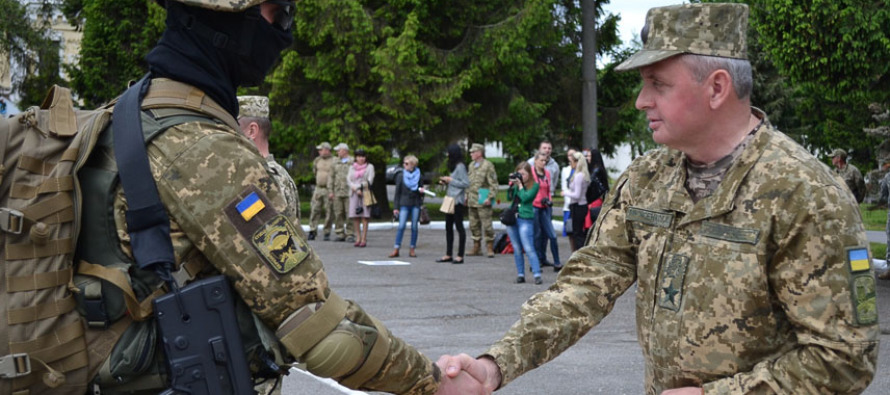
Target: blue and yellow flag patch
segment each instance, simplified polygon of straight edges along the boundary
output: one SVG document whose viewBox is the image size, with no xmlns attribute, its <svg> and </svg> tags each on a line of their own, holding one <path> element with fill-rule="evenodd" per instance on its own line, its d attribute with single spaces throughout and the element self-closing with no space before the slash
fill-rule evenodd
<svg viewBox="0 0 890 395">
<path fill-rule="evenodd" d="M 253 192 L 236 205 L 236 209 L 245 221 L 249 221 L 257 214 L 265 208 L 265 205 L 256 192 Z"/>
<path fill-rule="evenodd" d="M 866 271 L 870 269 L 870 266 L 868 250 L 864 247 L 858 247 L 856 248 L 849 248 L 847 251 L 847 255 L 850 271 L 853 272 Z"/>
</svg>

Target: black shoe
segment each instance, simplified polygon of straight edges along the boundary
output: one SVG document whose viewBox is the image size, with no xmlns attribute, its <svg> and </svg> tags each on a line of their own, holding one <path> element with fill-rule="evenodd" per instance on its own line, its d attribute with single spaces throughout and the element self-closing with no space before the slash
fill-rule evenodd
<svg viewBox="0 0 890 395">
<path fill-rule="evenodd" d="M 323 240 L 326 241 L 330 241 L 330 234 L 324 234 Z"/>
<path fill-rule="evenodd" d="M 543 282 L 541 277 L 540 276 L 536 276 L 534 282 L 536 285 L 540 285 Z"/>
<path fill-rule="evenodd" d="M 551 262 L 544 260 L 540 260 L 542 268 L 544 266 L 553 266 L 555 265 Z"/>
<path fill-rule="evenodd" d="M 519 283 L 525 283 L 525 277 L 523 276 L 518 276 L 515 282 L 518 284 Z"/>
<path fill-rule="evenodd" d="M 455 258 L 452 263 L 455 264 L 463 264 L 464 262 L 465 261 L 461 258 Z"/>
<path fill-rule="evenodd" d="M 315 240 L 316 238 L 316 232 L 310 232 L 308 236 L 308 240 Z"/>
<path fill-rule="evenodd" d="M 356 240 L 354 236 L 349 236 L 347 237 L 346 237 L 345 241 L 348 242 L 355 242 Z"/>
<path fill-rule="evenodd" d="M 564 266 L 562 265 L 558 265 L 560 266 L 553 266 L 553 271 L 558 273 L 559 272 L 561 271 Z"/>
<path fill-rule="evenodd" d="M 435 260 L 435 262 L 453 262 L 453 258 L 449 256 L 447 257 L 440 258 Z M 462 263 L 461 261 L 460 263 Z"/>
</svg>

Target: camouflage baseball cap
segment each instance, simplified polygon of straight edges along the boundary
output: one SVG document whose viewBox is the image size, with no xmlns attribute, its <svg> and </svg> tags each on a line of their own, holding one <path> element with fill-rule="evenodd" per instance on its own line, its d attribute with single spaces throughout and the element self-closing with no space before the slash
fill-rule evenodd
<svg viewBox="0 0 890 395">
<path fill-rule="evenodd" d="M 482 151 L 484 150 L 484 146 L 483 145 L 478 143 L 473 143 L 475 144 L 472 144 L 470 149 L 469 152 Z"/>
<path fill-rule="evenodd" d="M 316 146 L 317 151 L 318 150 L 325 149 L 331 149 L 331 144 L 328 142 L 322 142 L 320 145 Z"/>
<path fill-rule="evenodd" d="M 847 154 L 845 150 L 841 149 L 837 148 L 839 149 L 834 149 L 828 156 L 832 158 L 838 156 L 845 158 L 847 157 Z"/>
<path fill-rule="evenodd" d="M 238 96 L 239 108 L 239 117 L 244 117 L 269 118 L 269 99 L 265 96 Z"/>
<path fill-rule="evenodd" d="M 241 12 L 249 8 L 267 1 L 268 0 L 169 0 L 182 3 L 191 6 L 205 8 L 217 11 Z"/>
<path fill-rule="evenodd" d="M 643 48 L 616 67 L 616 71 L 627 71 L 653 64 L 673 56 L 686 53 L 740 59 L 747 59 L 746 33 L 748 22 L 748 6 L 744 4 L 716 3 L 705 3 L 701 4 L 688 4 L 653 8 L 648 11 L 645 24 L 641 33 Z"/>
</svg>

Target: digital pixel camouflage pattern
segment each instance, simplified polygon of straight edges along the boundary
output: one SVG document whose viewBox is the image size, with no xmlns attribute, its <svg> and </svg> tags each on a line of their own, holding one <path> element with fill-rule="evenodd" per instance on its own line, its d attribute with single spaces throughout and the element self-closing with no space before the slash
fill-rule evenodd
<svg viewBox="0 0 890 395">
<path fill-rule="evenodd" d="M 297 188 L 293 179 L 284 167 L 275 160 L 271 153 L 266 159 L 269 167 L 269 174 L 275 179 L 284 198 L 287 203 L 287 209 L 282 212 L 296 224 L 300 224 L 300 202 Z"/>
<path fill-rule="evenodd" d="M 238 96 L 239 108 L 239 112 L 238 116 L 241 117 L 269 118 L 269 98 L 265 96 L 247 95 L 249 96 Z"/>
<path fill-rule="evenodd" d="M 744 4 L 725 4 L 706 3 L 702 4 L 688 4 L 653 8 L 648 11 L 645 24 L 641 34 L 643 48 L 615 68 L 618 72 L 642 67 L 682 53 L 687 53 L 728 58 L 747 59 L 746 33 L 748 22 L 748 7 Z M 707 30 L 701 27 L 708 26 Z"/>
<path fill-rule="evenodd" d="M 316 177 L 316 183 L 311 202 L 310 221 L 310 232 L 316 232 L 320 220 L 323 220 L 323 231 L 326 236 L 331 232 L 333 203 L 329 196 L 329 190 L 328 182 L 333 168 L 334 160 L 332 155 L 316 157 L 313 162 L 313 170 Z M 331 149 L 328 143 L 328 149 Z"/>
<path fill-rule="evenodd" d="M 664 147 L 634 161 L 609 194 L 587 246 L 572 255 L 552 288 L 534 296 L 522 306 L 521 319 L 486 353 L 494 357 L 503 374 L 503 384 L 559 355 L 601 321 L 621 295 L 636 282 L 636 316 L 639 340 L 646 363 L 646 393 L 659 394 L 665 389 L 702 385 L 706 393 L 860 393 L 871 381 L 876 368 L 878 345 L 873 272 L 868 262 L 867 242 L 858 209 L 840 180 L 798 144 L 765 122 L 712 195 L 693 204 L 686 189 L 685 154 Z"/>
<path fill-rule="evenodd" d="M 468 207 L 469 226 L 472 240 L 492 242 L 494 239 L 494 234 L 492 222 L 492 208 L 496 198 L 498 187 L 496 172 L 493 163 L 483 158 L 480 162 L 471 161 L 468 165 L 468 169 L 469 185 L 466 190 L 467 207 Z M 484 205 L 479 203 L 479 189 L 484 188 L 489 189 L 489 205 Z"/>
<path fill-rule="evenodd" d="M 341 158 L 335 157 L 331 173 L 328 183 L 334 196 L 332 206 L 334 231 L 339 238 L 352 237 L 354 233 L 352 227 L 347 223 L 349 202 L 350 189 L 347 178 L 349 171 L 352 167 L 353 161 L 352 157 Z"/>
<path fill-rule="evenodd" d="M 264 160 L 252 144 L 236 130 L 219 123 L 190 122 L 175 126 L 161 133 L 147 145 L 149 160 L 159 193 L 171 219 L 171 234 L 178 266 L 197 261 L 196 267 L 204 266 L 206 275 L 221 273 L 227 276 L 240 297 L 265 325 L 274 330 L 295 311 L 307 304 L 327 300 L 330 292 L 321 259 L 309 246 L 301 229 L 292 225 L 279 214 L 287 209 L 275 179 L 271 178 Z M 438 371 L 430 360 L 386 330 L 382 335 L 390 338 L 390 347 L 381 368 L 361 389 L 411 394 L 426 394 L 436 392 Z M 122 250 L 132 256 L 125 221 L 126 202 L 122 191 L 119 187 L 115 194 L 115 219 Z M 241 213 L 233 211 L 249 192 L 255 192 L 265 205 L 251 221 Z M 347 318 L 362 325 L 373 326 L 370 316 L 354 303 L 348 300 Z M 243 229 L 256 222 L 258 218 L 270 218 L 265 223 L 261 220 L 257 231 L 249 238 L 243 235 Z M 226 122 L 234 125 L 234 118 Z"/>
<path fill-rule="evenodd" d="M 865 196 L 865 181 L 859 169 L 850 163 L 846 163 L 843 169 L 837 169 L 837 173 L 844 181 L 857 200 L 857 202 L 861 202 Z"/>
</svg>

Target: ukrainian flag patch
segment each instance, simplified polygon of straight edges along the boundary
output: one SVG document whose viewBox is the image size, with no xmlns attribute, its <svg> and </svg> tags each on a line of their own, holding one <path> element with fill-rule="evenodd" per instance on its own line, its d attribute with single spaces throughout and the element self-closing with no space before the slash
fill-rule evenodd
<svg viewBox="0 0 890 395">
<path fill-rule="evenodd" d="M 869 256 L 868 250 L 864 247 L 856 247 L 847 249 L 847 258 L 849 266 L 851 272 L 855 272 L 866 271 L 870 269 L 870 265 Z"/>
<path fill-rule="evenodd" d="M 252 192 L 240 202 L 236 206 L 237 211 L 245 221 L 249 221 L 257 214 L 265 208 L 265 203 L 260 198 L 256 192 Z"/>
</svg>

